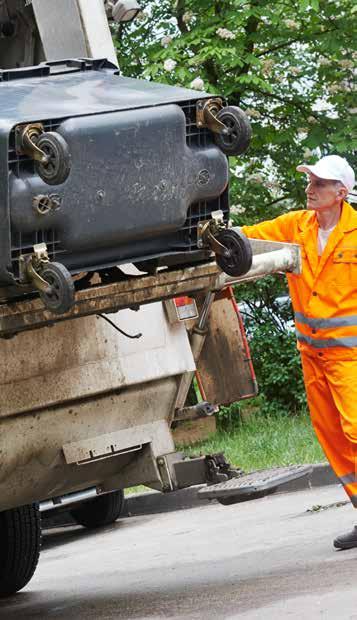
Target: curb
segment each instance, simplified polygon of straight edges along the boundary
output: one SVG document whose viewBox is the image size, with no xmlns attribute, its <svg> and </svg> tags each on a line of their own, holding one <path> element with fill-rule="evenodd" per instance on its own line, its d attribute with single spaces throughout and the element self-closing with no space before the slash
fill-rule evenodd
<svg viewBox="0 0 357 620">
<path fill-rule="evenodd" d="M 197 507 L 209 504 L 217 500 L 199 499 L 197 493 L 204 485 L 199 485 L 167 493 L 162 493 L 158 491 L 151 491 L 144 493 L 130 495 L 126 496 L 124 510 L 122 516 L 126 517 L 167 512 Z M 276 492 L 280 494 L 315 488 L 339 483 L 329 464 L 321 463 L 312 466 L 312 470 L 311 474 L 288 483 L 283 486 L 281 491 Z"/>
</svg>

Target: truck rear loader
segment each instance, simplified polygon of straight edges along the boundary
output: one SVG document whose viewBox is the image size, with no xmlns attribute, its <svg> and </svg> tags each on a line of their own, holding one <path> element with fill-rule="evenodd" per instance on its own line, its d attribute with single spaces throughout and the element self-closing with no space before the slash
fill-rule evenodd
<svg viewBox="0 0 357 620">
<path fill-rule="evenodd" d="M 273 491 L 282 483 L 307 473 L 307 468 L 290 468 L 246 476 L 230 467 L 221 454 L 188 459 L 176 452 L 171 432 L 171 422 L 213 414 L 218 405 L 254 395 L 257 389 L 247 344 L 230 286 L 277 271 L 300 271 L 299 246 L 246 240 L 238 229 L 229 227 L 228 155 L 244 150 L 249 142 L 249 125 L 242 112 L 227 106 L 224 99 L 197 92 L 120 77 L 103 0 L 32 0 L 3 1 L 0 8 L 0 223 L 0 595 L 5 596 L 22 589 L 32 577 L 39 558 L 41 534 L 40 513 L 69 506 L 76 521 L 90 528 L 114 521 L 121 512 L 124 489 L 142 483 L 163 493 L 206 482 L 200 493 L 225 503 L 250 499 Z M 196 373 L 205 401 L 187 407 L 187 394 Z M 66 23 L 69 27 L 58 33 L 57 23 Z M 185 311 L 176 300 L 189 299 Z"/>
</svg>

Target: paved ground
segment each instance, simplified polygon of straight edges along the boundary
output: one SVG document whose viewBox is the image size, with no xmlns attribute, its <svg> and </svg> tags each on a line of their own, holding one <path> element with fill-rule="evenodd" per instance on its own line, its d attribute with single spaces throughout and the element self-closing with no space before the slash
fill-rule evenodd
<svg viewBox="0 0 357 620">
<path fill-rule="evenodd" d="M 73 527 L 53 530 L 46 533 L 41 561 L 34 578 L 27 588 L 13 598 L 1 602 L 0 617 L 6 620 L 28 618 L 62 618 L 67 620 L 167 618 L 218 619 L 295 619 L 312 620 L 316 618 L 334 620 L 357 619 L 357 549 L 343 552 L 334 552 L 331 542 L 336 534 L 350 528 L 354 518 L 354 511 L 348 505 L 336 506 L 330 504 L 346 500 L 340 487 L 333 486 L 290 494 L 270 497 L 239 505 L 225 507 L 216 504 L 170 513 L 124 519 L 98 533 L 91 533 L 81 528 Z M 314 505 L 331 506 L 324 510 L 310 511 Z"/>
</svg>

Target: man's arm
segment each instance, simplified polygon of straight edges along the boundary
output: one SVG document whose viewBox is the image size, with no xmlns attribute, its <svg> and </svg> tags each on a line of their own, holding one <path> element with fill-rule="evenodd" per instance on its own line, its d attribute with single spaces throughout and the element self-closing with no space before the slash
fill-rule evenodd
<svg viewBox="0 0 357 620">
<path fill-rule="evenodd" d="M 255 225 L 249 226 L 242 226 L 241 231 L 248 237 L 257 239 L 284 242 L 289 242 L 291 243 L 295 241 L 296 233 L 296 223 L 300 213 L 295 211 L 280 216 L 272 220 L 265 221 Z"/>
</svg>

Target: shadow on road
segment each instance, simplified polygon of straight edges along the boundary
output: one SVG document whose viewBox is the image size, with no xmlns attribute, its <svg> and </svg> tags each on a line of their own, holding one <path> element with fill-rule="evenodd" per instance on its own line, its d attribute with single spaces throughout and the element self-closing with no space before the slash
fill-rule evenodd
<svg viewBox="0 0 357 620">
<path fill-rule="evenodd" d="M 62 546 L 83 539 L 90 539 L 99 535 L 104 536 L 112 534 L 115 530 L 131 527 L 134 525 L 134 520 L 130 519 L 120 519 L 113 524 L 93 529 L 88 529 L 80 525 L 73 524 L 69 524 L 58 526 L 54 526 L 48 527 L 44 526 L 42 532 L 43 537 L 42 542 L 42 552 L 58 546 Z"/>
</svg>

